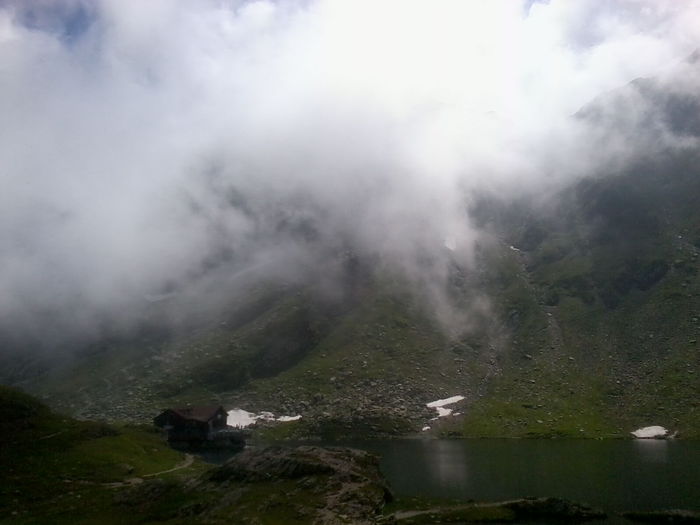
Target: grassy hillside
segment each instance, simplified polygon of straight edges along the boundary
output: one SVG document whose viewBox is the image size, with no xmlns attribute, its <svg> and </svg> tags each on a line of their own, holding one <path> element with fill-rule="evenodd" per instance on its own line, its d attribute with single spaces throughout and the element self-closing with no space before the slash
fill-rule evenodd
<svg viewBox="0 0 700 525">
<path fill-rule="evenodd" d="M 163 438 L 149 429 L 133 426 L 114 426 L 96 422 L 80 421 L 53 413 L 48 407 L 22 392 L 0 386 L 0 510 L 0 523 L 125 523 L 126 512 L 120 516 L 119 509 L 113 508 L 114 497 L 119 488 L 110 484 L 121 484 L 127 479 L 139 478 L 170 469 L 182 462 L 184 455 L 168 448 Z M 158 477 L 174 477 L 201 471 L 203 467 L 197 462 L 191 467 Z"/>
<path fill-rule="evenodd" d="M 353 300 L 340 304 L 326 301 L 312 288 L 277 290 L 265 286 L 249 299 L 266 305 L 242 321 L 233 312 L 231 320 L 213 323 L 180 337 L 154 342 L 134 341 L 129 344 L 106 345 L 96 351 L 86 351 L 77 360 L 30 383 L 37 392 L 62 409 L 90 419 L 103 415 L 115 420 L 148 421 L 160 407 L 189 403 L 219 402 L 252 410 L 271 410 L 279 414 L 304 414 L 305 420 L 324 421 L 322 434 L 346 426 L 362 434 L 358 421 L 377 432 L 404 433 L 419 429 L 434 412 L 425 408 L 426 402 L 458 392 L 476 392 L 488 366 L 487 335 L 472 335 L 469 344 L 449 339 L 409 292 L 405 281 L 384 276 L 371 279 L 356 288 Z"/>
<path fill-rule="evenodd" d="M 500 216 L 491 216 L 492 226 L 506 242 L 520 249 L 513 252 L 511 266 L 502 268 L 502 282 L 519 275 L 502 293 L 499 303 L 514 325 L 513 348 L 502 367 L 504 371 L 493 384 L 487 400 L 469 415 L 464 428 L 468 435 L 500 435 L 502 423 L 511 426 L 510 435 L 618 435 L 653 421 L 697 438 L 700 427 L 698 399 L 700 362 L 697 342 L 700 331 L 700 259 L 700 213 L 696 205 L 700 196 L 700 178 L 696 156 L 687 153 L 646 163 L 613 177 L 586 180 L 573 188 L 549 210 L 516 203 Z"/>
</svg>

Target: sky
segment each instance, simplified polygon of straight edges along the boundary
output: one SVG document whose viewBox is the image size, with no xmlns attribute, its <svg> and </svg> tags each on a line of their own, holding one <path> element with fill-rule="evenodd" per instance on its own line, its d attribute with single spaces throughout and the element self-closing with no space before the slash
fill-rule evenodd
<svg viewBox="0 0 700 525">
<path fill-rule="evenodd" d="M 471 198 L 486 191 L 507 197 L 551 192 L 641 148 L 635 141 L 610 141 L 572 117 L 581 107 L 639 77 L 668 78 L 673 88 L 697 94 L 697 79 L 684 70 L 683 60 L 700 46 L 700 2 L 693 0 L 437 0 L 331 0 L 267 1 L 201 0 L 0 0 L 0 326 L 20 334 L 86 332 L 99 322 L 131 324 L 151 302 L 189 292 L 200 301 L 235 289 L 236 282 L 254 277 L 294 282 L 333 276 L 332 257 L 347 250 L 370 255 L 404 275 L 437 302 L 451 260 L 469 268 L 480 232 L 466 212 Z M 633 101 L 630 111 L 644 113 L 643 101 Z M 434 258 L 429 269 L 423 264 L 427 252 Z"/>
</svg>

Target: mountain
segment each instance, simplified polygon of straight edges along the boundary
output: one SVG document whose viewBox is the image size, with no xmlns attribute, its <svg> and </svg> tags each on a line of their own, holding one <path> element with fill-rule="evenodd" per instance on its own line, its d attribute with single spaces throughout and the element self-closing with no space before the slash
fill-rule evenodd
<svg viewBox="0 0 700 525">
<path fill-rule="evenodd" d="M 660 424 L 690 438 L 700 436 L 700 360 L 697 341 L 700 331 L 700 157 L 700 99 L 675 78 L 643 79 L 600 97 L 572 117 L 603 132 L 596 135 L 601 142 L 613 138 L 626 148 L 635 143 L 634 154 L 570 184 L 551 197 L 508 200 L 481 194 L 469 212 L 484 233 L 477 245 L 474 268 L 449 267 L 447 295 L 461 313 L 458 329 L 448 329 L 406 278 L 367 255 L 348 250 L 329 253 L 329 263 L 341 268 L 333 294 L 323 282 L 297 283 L 254 282 L 214 313 L 205 310 L 173 326 L 160 323 L 167 309 L 186 299 L 175 296 L 154 303 L 140 331 L 117 334 L 81 346 L 72 359 L 49 365 L 26 357 L 5 359 L 1 381 L 24 386 L 58 409 L 81 418 L 107 417 L 115 420 L 148 421 L 161 407 L 213 401 L 250 410 L 302 416 L 301 420 L 283 425 L 263 425 L 260 432 L 272 437 L 362 437 L 426 432 L 434 435 L 616 437 L 650 424 Z M 433 420 L 438 413 L 426 403 L 456 395 L 465 397 L 451 408 L 458 414 Z M 697 61 L 689 60 L 682 70 L 696 73 Z"/>
<path fill-rule="evenodd" d="M 700 250 L 700 222 L 695 203 L 700 194 L 700 174 L 697 168 L 697 152 L 684 152 L 646 161 L 613 176 L 584 180 L 565 192 L 554 207 L 533 213 L 531 207 L 514 205 L 494 221 L 508 242 L 519 249 L 511 276 L 519 275 L 529 304 L 526 308 L 513 302 L 510 313 L 519 347 L 531 357 L 511 355 L 509 363 L 493 385 L 494 392 L 477 412 L 488 420 L 496 414 L 509 414 L 504 420 L 518 428 L 540 429 L 563 429 L 567 435 L 590 434 L 592 429 L 622 435 L 630 427 L 652 419 L 694 435 L 698 424 L 697 337 L 699 332 L 698 269 Z M 529 328 L 521 319 L 524 311 L 535 322 Z M 528 343 L 536 333 L 541 337 L 539 344 Z M 576 425 L 565 429 L 567 419 Z"/>
</svg>

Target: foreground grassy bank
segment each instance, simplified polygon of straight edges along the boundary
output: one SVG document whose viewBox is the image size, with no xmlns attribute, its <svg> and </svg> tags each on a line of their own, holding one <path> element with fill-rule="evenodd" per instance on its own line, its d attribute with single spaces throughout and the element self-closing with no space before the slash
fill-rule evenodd
<svg viewBox="0 0 700 525">
<path fill-rule="evenodd" d="M 127 523 L 128 514 L 113 506 L 115 490 L 150 477 L 181 478 L 208 468 L 199 462 L 193 462 L 191 466 L 161 475 L 156 474 L 184 463 L 185 455 L 169 448 L 161 436 L 145 426 L 115 426 L 97 422 L 79 421 L 56 414 L 35 399 L 19 391 L 0 386 L 0 521 L 11 523 Z"/>
</svg>

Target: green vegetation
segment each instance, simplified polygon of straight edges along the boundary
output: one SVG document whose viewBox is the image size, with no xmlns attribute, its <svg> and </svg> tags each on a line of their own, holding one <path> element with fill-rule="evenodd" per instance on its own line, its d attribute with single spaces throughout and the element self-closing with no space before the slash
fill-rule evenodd
<svg viewBox="0 0 700 525">
<path fill-rule="evenodd" d="M 506 289 L 497 300 L 505 317 L 507 304 L 524 295 L 532 299 L 525 307 L 530 318 L 546 315 L 546 326 L 520 323 L 513 327 L 513 346 L 484 401 L 476 406 L 465 423 L 467 435 L 497 435 L 500 422 L 507 425 L 506 435 L 546 435 L 591 436 L 626 435 L 629 430 L 655 421 L 688 437 L 699 436 L 700 422 L 696 400 L 700 392 L 696 374 L 700 366 L 695 342 L 700 331 L 698 312 L 700 252 L 690 240 L 700 228 L 700 213 L 696 204 L 700 191 L 697 169 L 689 164 L 687 152 L 671 158 L 657 159 L 613 177 L 586 180 L 568 191 L 554 208 L 534 212 L 526 205 L 517 206 L 499 222 L 498 230 L 523 251 L 515 255 L 522 267 L 511 274 L 520 275 L 521 291 Z M 671 165 L 679 170 L 672 178 L 665 174 Z"/>
<path fill-rule="evenodd" d="M 120 489 L 111 487 L 111 483 L 121 484 L 127 479 L 151 475 L 174 467 L 184 459 L 182 454 L 168 448 L 162 437 L 149 429 L 133 426 L 116 427 L 102 423 L 75 420 L 52 413 L 47 407 L 24 393 L 0 386 L 0 508 L 7 509 L 4 519 L 12 523 L 125 523 L 124 518 L 113 507 L 114 494 Z M 201 471 L 204 467 L 198 462 L 189 467 L 164 476 L 173 478 Z"/>
</svg>

